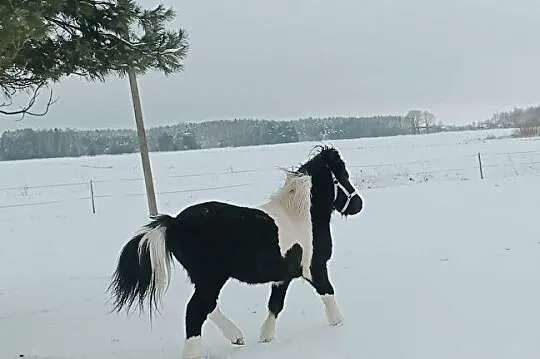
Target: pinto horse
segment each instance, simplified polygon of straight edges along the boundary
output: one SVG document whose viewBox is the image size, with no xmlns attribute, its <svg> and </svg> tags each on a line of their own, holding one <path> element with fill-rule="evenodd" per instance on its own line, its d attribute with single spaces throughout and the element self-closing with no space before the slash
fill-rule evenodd
<svg viewBox="0 0 540 359">
<path fill-rule="evenodd" d="M 241 330 L 221 312 L 217 303 L 221 289 L 231 277 L 247 284 L 272 283 L 268 307 L 268 315 L 261 328 L 259 342 L 270 342 L 274 337 L 277 317 L 283 309 L 286 292 L 292 279 L 302 277 L 312 285 L 324 303 L 329 324 L 335 326 L 343 321 L 334 297 L 334 289 L 328 277 L 327 263 L 332 253 L 332 240 L 330 228 L 331 215 L 335 210 L 345 216 L 357 214 L 362 210 L 363 202 L 358 192 L 350 182 L 348 172 L 338 151 L 334 147 L 321 146 L 314 156 L 294 171 L 286 171 L 285 184 L 260 207 L 245 207 L 214 201 L 195 204 L 184 209 L 175 217 L 161 214 L 142 228 L 122 249 L 109 287 L 114 297 L 114 310 L 130 309 L 136 300 L 141 311 L 147 298 L 151 316 L 166 290 L 170 280 L 171 265 L 174 258 L 182 265 L 195 289 L 187 305 L 185 316 L 185 340 L 183 354 L 184 359 L 201 358 L 205 352 L 200 338 L 203 324 L 208 317 L 234 345 L 246 344 Z"/>
</svg>

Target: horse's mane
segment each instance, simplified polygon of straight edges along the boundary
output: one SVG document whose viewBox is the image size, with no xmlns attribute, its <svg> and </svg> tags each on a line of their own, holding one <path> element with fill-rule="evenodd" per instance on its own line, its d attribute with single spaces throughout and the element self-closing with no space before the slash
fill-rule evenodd
<svg viewBox="0 0 540 359">
<path fill-rule="evenodd" d="M 316 161 L 320 159 L 320 157 L 324 156 L 325 153 L 334 152 L 338 153 L 337 152 L 337 151 L 333 146 L 329 145 L 320 144 L 318 145 L 313 146 L 313 147 L 310 151 L 307 160 L 295 170 L 295 172 L 304 173 L 306 172 L 306 168 L 311 165 Z"/>
<path fill-rule="evenodd" d="M 318 155 L 324 152 L 332 151 L 336 151 L 334 147 L 330 145 L 319 144 L 314 146 L 313 147 L 309 153 L 312 159 Z"/>
<path fill-rule="evenodd" d="M 326 152 L 337 151 L 334 147 L 321 144 L 313 147 L 309 154 L 308 160 L 296 168 L 289 169 L 278 167 L 286 176 L 285 181 L 281 188 L 269 199 L 272 201 L 277 201 L 297 215 L 306 218 L 311 208 L 311 176 L 304 170 L 307 166 L 318 160 L 321 155 Z"/>
<path fill-rule="evenodd" d="M 311 176 L 301 173 L 284 169 L 282 169 L 286 175 L 285 182 L 277 192 L 271 196 L 271 201 L 277 201 L 286 208 L 302 218 L 306 218 L 310 211 L 311 205 Z"/>
</svg>

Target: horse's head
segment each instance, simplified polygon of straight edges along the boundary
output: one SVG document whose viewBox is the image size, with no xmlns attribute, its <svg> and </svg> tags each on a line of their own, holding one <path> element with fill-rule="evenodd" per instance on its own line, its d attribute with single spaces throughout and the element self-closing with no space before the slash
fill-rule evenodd
<svg viewBox="0 0 540 359">
<path fill-rule="evenodd" d="M 343 215 L 347 216 L 357 214 L 362 210 L 363 202 L 358 191 L 349 180 L 349 175 L 344 162 L 339 153 L 335 148 L 326 146 L 317 146 L 319 151 L 313 158 L 299 168 L 299 172 L 307 173 L 312 177 L 314 197 L 317 197 L 318 204 L 323 204 L 331 210 L 336 210 Z"/>
</svg>

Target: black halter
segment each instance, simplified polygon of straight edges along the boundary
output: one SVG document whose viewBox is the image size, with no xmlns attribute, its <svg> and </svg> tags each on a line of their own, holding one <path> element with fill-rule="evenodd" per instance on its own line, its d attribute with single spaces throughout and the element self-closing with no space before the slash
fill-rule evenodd
<svg viewBox="0 0 540 359">
<path fill-rule="evenodd" d="M 346 196 L 347 198 L 343 208 L 338 211 L 342 213 L 346 211 L 349 205 L 351 200 L 354 196 L 359 195 L 358 191 L 355 187 L 355 189 L 352 193 L 347 190 L 337 179 L 332 171 L 330 171 L 331 173 L 334 186 L 334 206 L 338 195 L 338 189 L 341 189 Z"/>
</svg>

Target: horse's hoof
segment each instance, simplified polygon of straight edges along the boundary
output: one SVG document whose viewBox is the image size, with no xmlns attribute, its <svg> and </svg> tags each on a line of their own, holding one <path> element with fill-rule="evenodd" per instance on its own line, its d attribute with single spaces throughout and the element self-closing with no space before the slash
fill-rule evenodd
<svg viewBox="0 0 540 359">
<path fill-rule="evenodd" d="M 197 337 L 193 337 L 189 338 L 185 341 L 182 358 L 185 359 L 199 359 L 204 357 L 204 349 L 202 345 L 200 336 L 195 336 Z"/>
<path fill-rule="evenodd" d="M 327 312 L 327 316 L 328 324 L 333 327 L 337 327 L 343 325 L 344 319 L 344 318 L 339 311 L 335 310 L 336 311 L 329 311 Z"/>
<path fill-rule="evenodd" d="M 260 339 L 259 337 L 259 342 L 262 343 L 269 343 L 274 339 L 271 337 L 261 337 Z"/>
<path fill-rule="evenodd" d="M 243 337 L 239 337 L 235 339 L 230 342 L 234 345 L 245 345 L 245 339 Z"/>
<path fill-rule="evenodd" d="M 260 343 L 267 343 L 271 342 L 274 338 L 276 322 L 276 317 L 273 313 L 269 312 L 267 318 L 263 324 L 260 331 L 259 340 Z"/>
</svg>

